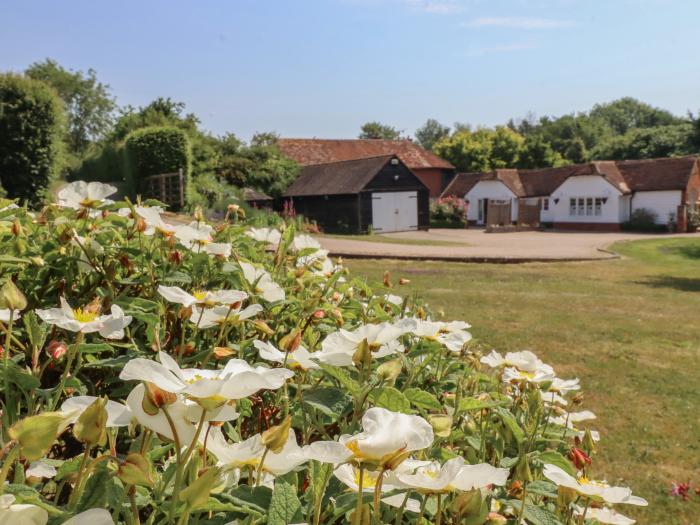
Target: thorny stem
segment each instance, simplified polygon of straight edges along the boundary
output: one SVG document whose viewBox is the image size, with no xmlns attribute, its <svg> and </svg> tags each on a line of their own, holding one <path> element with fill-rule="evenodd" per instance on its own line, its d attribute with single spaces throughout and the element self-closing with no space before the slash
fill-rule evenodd
<svg viewBox="0 0 700 525">
<path fill-rule="evenodd" d="M 54 394 L 54 396 L 49 407 L 49 411 L 54 411 L 62 394 L 75 357 L 78 353 L 78 349 L 84 338 L 84 333 L 79 331 L 75 342 L 69 351 L 65 367 L 60 379 L 59 384 Z"/>
</svg>

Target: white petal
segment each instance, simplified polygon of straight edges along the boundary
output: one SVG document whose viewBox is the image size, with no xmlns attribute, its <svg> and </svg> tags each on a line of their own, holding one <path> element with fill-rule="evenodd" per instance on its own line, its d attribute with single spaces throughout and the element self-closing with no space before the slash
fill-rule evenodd
<svg viewBox="0 0 700 525">
<path fill-rule="evenodd" d="M 110 513 L 106 509 L 96 509 L 91 509 L 78 514 L 62 524 L 64 525 L 115 525 Z"/>
</svg>

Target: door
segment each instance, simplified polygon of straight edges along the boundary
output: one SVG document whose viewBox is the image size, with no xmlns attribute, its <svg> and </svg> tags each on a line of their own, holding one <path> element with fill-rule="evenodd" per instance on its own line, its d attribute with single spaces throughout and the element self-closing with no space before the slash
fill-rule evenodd
<svg viewBox="0 0 700 525">
<path fill-rule="evenodd" d="M 488 217 L 487 218 L 488 212 L 488 199 L 478 199 L 477 204 L 478 202 L 478 211 L 477 224 L 482 225 L 486 224 Z"/>
<path fill-rule="evenodd" d="M 416 230 L 418 227 L 418 213 L 417 192 L 384 192 L 372 194 L 372 226 L 374 231 L 383 233 L 401 231 Z"/>
</svg>

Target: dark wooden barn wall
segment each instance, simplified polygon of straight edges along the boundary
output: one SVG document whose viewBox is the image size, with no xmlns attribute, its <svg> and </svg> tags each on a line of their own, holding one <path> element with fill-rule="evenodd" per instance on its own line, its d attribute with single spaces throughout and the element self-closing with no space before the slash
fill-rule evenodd
<svg viewBox="0 0 700 525">
<path fill-rule="evenodd" d="M 293 202 L 295 211 L 311 220 L 316 221 L 324 232 L 333 233 L 360 233 L 358 209 L 358 194 L 347 195 L 314 196 L 294 197 Z"/>
<path fill-rule="evenodd" d="M 418 229 L 429 229 L 429 191 L 413 173 L 402 163 L 395 165 L 387 163 L 373 179 L 368 183 L 360 194 L 293 197 L 295 211 L 316 222 L 327 233 L 354 233 L 367 232 L 372 223 L 372 204 L 371 193 L 378 192 L 418 191 Z"/>
</svg>

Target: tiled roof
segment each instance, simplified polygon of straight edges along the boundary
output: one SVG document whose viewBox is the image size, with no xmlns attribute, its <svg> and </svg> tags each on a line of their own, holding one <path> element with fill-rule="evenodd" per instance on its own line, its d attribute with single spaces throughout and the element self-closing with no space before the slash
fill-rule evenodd
<svg viewBox="0 0 700 525">
<path fill-rule="evenodd" d="M 272 197 L 255 189 L 246 187 L 247 188 L 243 188 L 243 200 L 246 201 L 271 200 L 272 200 Z"/>
<path fill-rule="evenodd" d="M 359 139 L 304 139 L 280 138 L 276 143 L 283 154 L 303 166 L 375 157 L 385 155 L 397 155 L 406 166 L 413 170 L 430 168 L 447 169 L 455 169 L 452 165 L 431 152 L 424 149 L 417 144 L 409 140 Z"/>
<path fill-rule="evenodd" d="M 510 169 L 498 169 L 490 172 L 475 174 L 459 174 L 455 180 L 462 176 L 468 176 L 469 185 L 463 195 L 467 193 L 479 180 L 499 180 L 518 197 L 537 197 L 549 195 L 570 177 L 590 175 L 602 177 L 624 194 L 639 191 L 683 190 L 687 187 L 690 177 L 698 167 L 698 159 L 695 155 L 686 157 L 623 161 L 595 161 L 588 163 L 552 168 L 522 170 Z M 444 196 L 450 189 L 450 185 L 445 191 Z"/>
<path fill-rule="evenodd" d="M 477 172 L 475 173 L 460 173 L 455 176 L 439 197 L 453 197 L 463 198 L 480 179 L 483 174 Z"/>
<path fill-rule="evenodd" d="M 395 155 L 387 155 L 375 157 L 321 164 L 308 165 L 303 167 L 297 178 L 283 195 L 288 197 L 301 196 L 333 195 L 346 194 L 355 194 L 361 191 L 374 177 Z"/>
<path fill-rule="evenodd" d="M 697 168 L 698 162 L 698 157 L 694 156 L 685 157 L 626 161 L 617 162 L 617 167 L 632 191 L 649 191 L 682 190 L 686 189 L 690 177 Z"/>
</svg>

